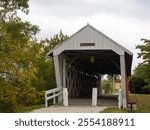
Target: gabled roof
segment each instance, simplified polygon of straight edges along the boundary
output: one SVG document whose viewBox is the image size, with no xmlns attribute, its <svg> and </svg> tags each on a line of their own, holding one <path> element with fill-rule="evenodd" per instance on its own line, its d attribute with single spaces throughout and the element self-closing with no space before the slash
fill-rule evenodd
<svg viewBox="0 0 150 130">
<path fill-rule="evenodd" d="M 53 53 L 55 53 L 55 55 L 59 55 L 61 53 L 65 50 L 73 50 L 77 49 L 82 50 L 86 49 L 101 50 L 101 49 L 106 50 L 110 49 L 114 51 L 119 54 L 126 52 L 128 54 L 132 56 L 133 55 L 130 51 L 113 40 L 89 24 L 88 24 L 82 28 L 71 36 L 66 40 L 60 44 L 58 45 L 50 51 L 47 55 L 49 56 L 53 56 Z M 98 46 L 87 48 L 89 47 L 81 47 L 78 45 L 82 42 L 85 42 L 83 43 L 89 42 L 93 43 L 98 42 L 97 45 Z M 85 36 L 88 35 L 90 36 Z M 102 44 L 104 45 L 99 45 Z"/>
<path fill-rule="evenodd" d="M 89 73 L 93 73 L 108 74 L 120 74 L 120 55 L 124 55 L 125 57 L 126 66 L 127 74 L 130 75 L 131 73 L 132 59 L 133 55 L 130 51 L 113 40 L 101 32 L 96 29 L 92 26 L 88 24 L 82 28 L 71 36 L 66 40 L 60 44 L 58 45 L 47 54 L 47 56 L 57 56 L 63 53 L 63 55 L 67 57 L 70 60 L 74 59 L 75 60 L 71 61 L 72 65 L 76 66 L 76 70 L 77 69 L 81 71 L 89 71 Z M 94 64 L 89 62 L 89 57 L 90 57 L 93 56 L 95 60 Z"/>
</svg>

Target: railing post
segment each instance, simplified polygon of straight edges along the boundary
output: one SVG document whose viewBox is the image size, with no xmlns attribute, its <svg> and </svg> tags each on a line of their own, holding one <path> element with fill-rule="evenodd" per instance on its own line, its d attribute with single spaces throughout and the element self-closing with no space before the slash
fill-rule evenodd
<svg viewBox="0 0 150 130">
<path fill-rule="evenodd" d="M 61 102 L 63 98 L 62 96 L 63 94 L 63 90 L 59 91 L 60 95 L 58 97 L 58 102 Z"/>
<path fill-rule="evenodd" d="M 123 102 L 122 101 L 122 90 L 120 88 L 119 92 L 118 101 L 118 108 L 121 109 L 122 107 Z"/>
<path fill-rule="evenodd" d="M 47 94 L 45 91 L 45 107 L 48 107 Z"/>
<path fill-rule="evenodd" d="M 53 104 L 56 104 L 55 95 L 55 91 L 53 95 L 54 95 L 53 101 Z"/>
<path fill-rule="evenodd" d="M 92 95 L 92 106 L 97 106 L 97 88 L 93 88 Z"/>
<path fill-rule="evenodd" d="M 68 93 L 67 88 L 63 88 L 63 104 L 64 106 L 68 106 Z"/>
<path fill-rule="evenodd" d="M 62 93 L 61 95 L 62 91 L 58 92 L 60 93 L 60 96 L 58 96 L 58 102 L 61 102 L 62 100 Z"/>
</svg>

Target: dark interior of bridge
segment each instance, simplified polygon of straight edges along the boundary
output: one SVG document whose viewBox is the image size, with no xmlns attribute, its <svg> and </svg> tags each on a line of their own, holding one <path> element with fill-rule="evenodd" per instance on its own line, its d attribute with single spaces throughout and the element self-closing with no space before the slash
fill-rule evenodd
<svg viewBox="0 0 150 130">
<path fill-rule="evenodd" d="M 101 91 L 100 84 L 101 76 L 105 74 L 120 74 L 120 56 L 113 51 L 111 50 L 74 50 L 68 51 L 70 50 L 65 50 L 63 53 L 64 57 L 65 55 L 66 63 L 67 75 L 66 82 L 66 86 L 68 89 L 69 97 L 74 97 L 72 98 L 79 97 L 91 97 L 92 93 L 92 88 L 95 87 L 99 89 L 98 92 Z M 130 75 L 131 65 L 132 61 L 132 57 L 125 53 L 126 68 L 127 74 L 128 75 Z"/>
</svg>

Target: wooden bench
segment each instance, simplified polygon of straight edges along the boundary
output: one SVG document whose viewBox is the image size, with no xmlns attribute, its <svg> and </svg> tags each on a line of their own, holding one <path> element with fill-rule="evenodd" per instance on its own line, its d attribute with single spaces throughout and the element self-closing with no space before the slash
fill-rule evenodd
<svg viewBox="0 0 150 130">
<path fill-rule="evenodd" d="M 134 101 L 128 101 L 128 104 L 130 109 L 129 113 L 130 111 L 132 114 L 133 110 L 133 105 L 136 105 L 136 102 Z"/>
</svg>

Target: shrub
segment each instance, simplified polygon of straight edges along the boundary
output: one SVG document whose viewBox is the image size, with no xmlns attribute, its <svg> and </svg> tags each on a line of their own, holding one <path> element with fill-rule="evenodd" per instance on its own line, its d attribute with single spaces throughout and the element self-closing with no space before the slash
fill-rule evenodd
<svg viewBox="0 0 150 130">
<path fill-rule="evenodd" d="M 143 79 L 138 77 L 134 77 L 132 76 L 129 80 L 129 89 L 131 93 L 141 94 L 146 93 L 146 88 L 143 87 L 146 86 L 146 84 Z"/>
<path fill-rule="evenodd" d="M 102 89 L 105 90 L 106 95 L 107 94 L 111 92 L 112 90 L 110 82 L 107 80 L 102 80 Z"/>
</svg>

